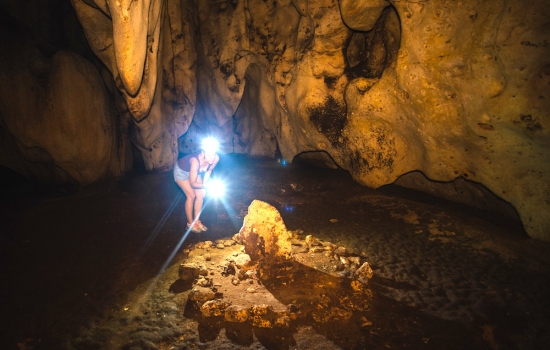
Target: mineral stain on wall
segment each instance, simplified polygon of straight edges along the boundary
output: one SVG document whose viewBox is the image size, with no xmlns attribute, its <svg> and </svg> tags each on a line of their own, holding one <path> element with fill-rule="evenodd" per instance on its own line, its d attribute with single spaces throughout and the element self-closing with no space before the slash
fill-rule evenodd
<svg viewBox="0 0 550 350">
<path fill-rule="evenodd" d="M 340 139 L 347 122 L 346 115 L 346 106 L 339 103 L 334 97 L 329 96 L 323 105 L 314 107 L 309 109 L 310 120 L 315 126 L 317 130 L 325 135 L 333 145 L 340 143 Z"/>
</svg>

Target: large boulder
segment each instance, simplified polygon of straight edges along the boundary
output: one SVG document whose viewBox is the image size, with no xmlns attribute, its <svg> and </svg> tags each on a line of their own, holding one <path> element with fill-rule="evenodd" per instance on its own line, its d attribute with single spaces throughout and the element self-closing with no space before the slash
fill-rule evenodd
<svg viewBox="0 0 550 350">
<path fill-rule="evenodd" d="M 250 257 L 251 261 L 255 262 L 261 259 L 268 261 L 285 259 L 289 257 L 292 251 L 291 242 L 292 235 L 287 229 L 280 214 L 274 207 L 267 203 L 259 200 L 254 200 L 248 208 L 248 213 L 244 219 L 243 225 L 239 232 L 240 238 L 244 246 L 246 252 Z"/>
<path fill-rule="evenodd" d="M 97 70 L 91 63 L 75 53 L 60 51 L 50 56 L 44 55 L 33 40 L 20 32 L 16 33 L 2 27 L 3 40 L 0 44 L 0 66 L 4 67 L 0 72 L 0 164 L 41 182 L 90 184 L 108 176 L 119 176 L 131 167 L 131 150 L 126 134 L 128 120 L 116 120 L 114 110 L 102 79 Z"/>
</svg>

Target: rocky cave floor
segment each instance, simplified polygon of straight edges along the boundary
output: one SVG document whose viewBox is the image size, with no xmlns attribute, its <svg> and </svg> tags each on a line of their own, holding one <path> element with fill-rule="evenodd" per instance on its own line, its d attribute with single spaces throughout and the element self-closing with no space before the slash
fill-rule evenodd
<svg viewBox="0 0 550 350">
<path fill-rule="evenodd" d="M 209 201 L 201 219 L 210 228 L 206 233 L 186 235 L 182 196 L 170 172 L 154 174 L 136 170 L 123 178 L 75 190 L 38 188 L 4 170 L 3 177 L 0 254 L 1 349 L 391 349 L 544 349 L 550 340 L 550 243 L 528 239 L 518 221 L 394 186 L 372 190 L 356 184 L 346 171 L 311 166 L 300 161 L 285 165 L 273 159 L 224 156 L 217 173 L 232 186 L 224 201 Z M 227 271 L 228 261 L 240 254 L 242 247 L 231 239 L 241 226 L 248 207 L 255 198 L 277 207 L 288 229 L 293 232 L 296 261 L 288 270 L 301 270 L 291 282 L 283 272 L 282 279 L 249 278 L 232 284 L 236 277 Z M 181 263 L 200 263 L 220 294 L 244 306 L 269 304 L 276 308 L 308 299 L 312 310 L 293 310 L 300 316 L 266 328 L 252 322 L 230 323 L 219 317 L 206 317 L 187 299 L 193 287 L 178 278 Z M 374 275 L 367 284 L 371 293 L 361 301 L 350 287 L 351 279 L 336 276 L 343 271 L 326 246 L 346 251 L 345 258 L 370 262 Z M 315 249 L 301 243 L 309 235 L 321 243 Z M 349 300 L 364 307 L 349 308 Z M 321 315 L 314 310 L 332 310 Z"/>
</svg>

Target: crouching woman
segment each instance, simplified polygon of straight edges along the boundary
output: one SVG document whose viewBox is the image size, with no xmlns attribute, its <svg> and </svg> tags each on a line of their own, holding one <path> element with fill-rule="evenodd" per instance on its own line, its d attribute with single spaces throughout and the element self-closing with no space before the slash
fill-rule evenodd
<svg viewBox="0 0 550 350">
<path fill-rule="evenodd" d="M 187 229 L 193 232 L 198 233 L 202 231 L 207 231 L 207 227 L 200 221 L 200 217 L 206 192 L 205 185 L 208 181 L 219 160 L 219 155 L 216 153 L 218 148 L 218 142 L 212 138 L 206 138 L 202 143 L 201 151 L 195 153 L 189 154 L 177 161 L 174 166 L 174 177 L 175 181 L 185 194 L 186 198 L 185 205 L 185 212 L 187 219 Z"/>
</svg>

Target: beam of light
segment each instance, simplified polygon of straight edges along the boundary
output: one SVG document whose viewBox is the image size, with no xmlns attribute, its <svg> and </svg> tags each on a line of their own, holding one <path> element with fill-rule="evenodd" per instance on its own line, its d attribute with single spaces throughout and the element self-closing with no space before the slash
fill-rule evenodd
<svg viewBox="0 0 550 350">
<path fill-rule="evenodd" d="M 197 220 L 196 218 L 192 223 L 192 224 L 185 232 L 168 257 L 156 275 L 152 280 L 140 298 L 138 304 L 144 302 L 147 297 L 151 292 L 156 285 L 163 272 L 166 270 L 178 252 L 190 233 L 193 226 Z M 165 220 L 161 220 L 155 229 L 161 230 L 160 229 L 166 220 L 163 218 Z M 166 218 L 170 215 L 173 210 L 174 204 L 170 206 L 171 210 L 165 214 Z M 182 195 L 181 191 L 176 198 L 178 199 L 174 201 L 176 203 Z M 209 200 L 207 199 L 202 207 L 205 208 Z M 201 208 L 201 215 L 203 211 Z"/>
<path fill-rule="evenodd" d="M 143 255 L 145 251 L 151 244 L 154 239 L 158 234 L 165 223 L 172 213 L 177 204 L 183 195 L 183 193 L 179 192 L 176 196 L 173 201 L 164 214 L 160 221 L 159 221 L 146 242 L 143 247 L 139 253 L 138 258 L 139 258 Z"/>
<path fill-rule="evenodd" d="M 219 202 L 221 202 L 229 217 L 235 229 L 240 229 L 242 225 L 242 220 L 237 219 L 237 213 L 225 198 L 218 198 Z M 217 202 L 216 205 L 218 204 Z"/>
<path fill-rule="evenodd" d="M 238 220 L 236 212 L 230 204 L 226 197 L 228 197 L 228 193 L 231 189 L 226 187 L 225 182 L 220 179 L 211 179 L 207 185 L 207 196 L 204 208 L 211 198 L 215 202 L 212 204 L 216 206 L 216 215 L 218 215 L 218 206 L 220 202 L 223 206 L 233 225 L 236 229 L 240 229 L 242 225 L 242 221 Z"/>
<path fill-rule="evenodd" d="M 207 197 L 206 197 L 200 214 L 202 214 L 204 210 L 212 199 L 215 201 L 216 209 L 219 202 L 221 202 L 229 216 L 235 228 L 239 228 L 242 223 L 237 218 L 233 209 L 229 203 L 225 198 L 226 191 L 224 182 L 218 179 L 211 179 L 209 182 L 211 188 L 207 190 Z M 143 302 L 148 296 L 157 284 L 162 274 L 169 266 L 174 258 L 180 250 L 183 244 L 191 232 L 191 227 L 195 224 L 197 220 L 194 220 L 191 226 L 187 229 L 166 260 L 156 275 L 149 284 L 140 298 L 140 302 Z M 140 253 L 140 257 L 146 248 L 147 248 L 158 233 L 166 221 L 173 211 L 177 203 L 182 196 L 181 191 L 177 196 L 155 228 L 151 236 Z"/>
<path fill-rule="evenodd" d="M 146 301 L 146 299 L 151 293 L 151 292 L 157 284 L 162 274 L 168 267 L 188 236 L 191 231 L 192 226 L 187 229 L 182 237 L 157 273 L 153 278 L 146 289 L 141 296 L 137 304 L 138 305 Z M 194 225 L 197 220 L 193 220 L 193 225 Z M 202 209 L 201 212 L 202 214 Z"/>
<path fill-rule="evenodd" d="M 163 226 L 174 210 L 177 204 L 183 195 L 180 191 L 176 196 L 173 201 L 170 205 L 149 236 L 147 240 L 130 264 L 127 270 L 119 280 L 121 283 L 126 280 L 126 275 L 132 272 L 144 254 L 158 234 Z M 186 237 L 189 232 L 189 229 L 184 236 Z M 181 240 L 180 245 L 184 242 Z M 152 288 L 151 286 L 148 290 Z"/>
</svg>

